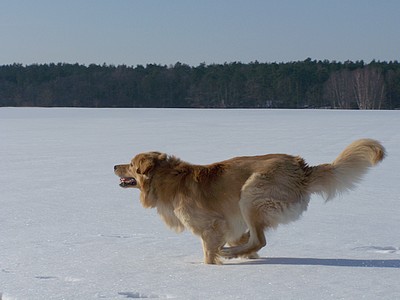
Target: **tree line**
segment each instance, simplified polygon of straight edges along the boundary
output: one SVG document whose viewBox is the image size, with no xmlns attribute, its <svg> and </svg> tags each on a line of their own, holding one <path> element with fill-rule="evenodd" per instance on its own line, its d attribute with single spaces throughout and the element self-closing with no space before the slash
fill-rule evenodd
<svg viewBox="0 0 400 300">
<path fill-rule="evenodd" d="M 264 63 L 256 62 L 246 63 L 235 62 L 231 63 L 190 66 L 179 62 L 171 66 L 153 64 L 132 66 L 64 64 L 38 64 L 28 65 L 16 64 L 0 66 L 0 106 L 86 107 L 174 107 L 197 108 L 328 108 L 351 109 L 393 109 L 400 108 L 400 63 L 396 61 L 385 62 L 375 61 L 368 63 L 361 61 L 352 62 L 320 61 L 309 59 L 303 61 L 280 63 Z"/>
</svg>

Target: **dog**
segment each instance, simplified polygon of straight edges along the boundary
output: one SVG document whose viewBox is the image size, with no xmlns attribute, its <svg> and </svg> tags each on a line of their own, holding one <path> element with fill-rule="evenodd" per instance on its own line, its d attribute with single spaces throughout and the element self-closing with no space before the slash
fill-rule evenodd
<svg viewBox="0 0 400 300">
<path fill-rule="evenodd" d="M 270 154 L 259 156 L 237 157 L 208 165 L 194 165 L 183 161 L 174 156 L 159 152 L 149 152 L 136 155 L 129 164 L 114 165 L 114 172 L 120 179 L 120 186 L 124 188 L 138 188 L 140 192 L 140 202 L 144 208 L 156 208 L 159 215 L 168 226 L 178 232 L 188 229 L 201 238 L 204 254 L 204 264 L 221 264 L 221 258 L 232 258 L 237 257 L 258 258 L 257 251 L 266 245 L 265 230 L 283 224 L 297 220 L 307 208 L 312 194 L 321 194 L 327 201 L 344 192 L 353 189 L 370 167 L 382 161 L 386 155 L 385 149 L 378 141 L 370 139 L 361 139 L 350 144 L 332 163 L 310 166 L 301 157 L 284 154 Z"/>
</svg>

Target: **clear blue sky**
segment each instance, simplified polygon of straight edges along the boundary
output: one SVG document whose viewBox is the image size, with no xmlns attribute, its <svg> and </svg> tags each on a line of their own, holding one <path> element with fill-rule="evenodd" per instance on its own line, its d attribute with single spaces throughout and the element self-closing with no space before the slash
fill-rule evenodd
<svg viewBox="0 0 400 300">
<path fill-rule="evenodd" d="M 63 0 L 0 0 L 0 65 L 15 63 L 27 64 L 59 62 L 89 64 L 121 64 L 132 65 L 153 63 L 170 65 L 179 62 L 196 66 L 203 62 L 207 64 L 240 61 L 245 63 L 257 60 L 261 62 L 284 62 L 302 60 L 307 58 L 337 60 L 363 60 L 368 62 L 374 59 L 383 61 L 400 60 L 400 0 L 241 0 Z"/>
</svg>

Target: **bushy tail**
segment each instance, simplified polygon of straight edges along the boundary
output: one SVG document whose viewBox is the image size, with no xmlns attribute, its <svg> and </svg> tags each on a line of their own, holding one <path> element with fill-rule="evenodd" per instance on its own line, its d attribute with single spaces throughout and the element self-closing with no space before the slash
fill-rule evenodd
<svg viewBox="0 0 400 300">
<path fill-rule="evenodd" d="M 370 139 L 361 139 L 352 143 L 347 147 L 343 151 L 331 164 L 324 164 L 311 168 L 311 171 L 309 184 L 310 192 L 322 194 L 327 201 L 333 198 L 340 193 L 353 189 L 372 165 L 373 166 L 382 161 L 386 154 L 385 149 L 378 141 Z"/>
</svg>

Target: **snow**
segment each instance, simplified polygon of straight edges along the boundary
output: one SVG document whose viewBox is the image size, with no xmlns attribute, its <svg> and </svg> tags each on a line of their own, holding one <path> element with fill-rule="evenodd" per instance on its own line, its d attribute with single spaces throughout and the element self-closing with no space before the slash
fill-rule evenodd
<svg viewBox="0 0 400 300">
<path fill-rule="evenodd" d="M 398 299 L 400 295 L 400 227 L 399 200 L 400 138 L 400 111 L 266 110 L 111 109 L 34 108 L 0 108 L 0 299 L 124 299 L 147 298 L 198 299 Z M 209 163 L 235 156 L 271 153 L 288 153 L 302 156 L 312 165 L 332 161 L 351 141 L 365 137 L 379 139 L 387 149 L 389 155 L 384 162 L 371 170 L 356 190 L 326 204 L 320 197 L 313 197 L 308 210 L 300 220 L 267 233 L 267 246 L 260 251 L 261 260 L 229 260 L 222 266 L 204 265 L 200 240 L 189 232 L 177 234 L 167 229 L 154 210 L 145 210 L 140 205 L 137 191 L 120 189 L 118 179 L 113 173 L 113 165 L 127 162 L 138 152 L 157 150 L 172 154 L 194 163 Z"/>
</svg>

